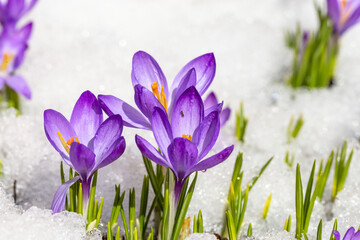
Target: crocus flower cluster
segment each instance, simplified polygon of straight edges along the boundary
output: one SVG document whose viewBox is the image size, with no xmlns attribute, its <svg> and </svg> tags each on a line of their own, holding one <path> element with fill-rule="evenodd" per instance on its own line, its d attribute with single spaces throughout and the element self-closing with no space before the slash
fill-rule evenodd
<svg viewBox="0 0 360 240">
<path fill-rule="evenodd" d="M 343 238 L 343 240 L 360 240 L 360 231 L 355 232 L 355 231 L 354 227 L 352 227 L 348 229 Z M 335 236 L 336 240 L 341 240 L 340 235 L 341 234 L 337 231 L 333 231 L 333 235 Z"/>
<path fill-rule="evenodd" d="M 99 169 L 108 165 L 120 157 L 125 149 L 125 139 L 121 136 L 123 127 L 123 122 L 120 115 L 113 115 L 104 121 L 101 107 L 96 97 L 90 91 L 86 91 L 80 97 L 75 105 L 69 122 L 62 114 L 54 110 L 49 109 L 44 112 L 44 127 L 47 138 L 54 148 L 58 151 L 65 163 L 75 170 L 79 175 L 60 186 L 55 194 L 51 208 L 54 213 L 61 212 L 64 208 L 66 195 L 68 190 L 72 184 L 79 180 L 82 183 L 84 214 L 87 214 L 87 206 L 90 193 L 91 180 L 94 173 Z"/>
<path fill-rule="evenodd" d="M 348 29 L 356 24 L 360 21 L 360 0 L 327 0 L 328 15 L 332 21 L 333 23 L 334 30 L 334 34 L 341 35 Z"/>
<path fill-rule="evenodd" d="M 0 36 L 0 90 L 3 88 L 5 84 L 16 92 L 29 99 L 31 98 L 31 92 L 29 87 L 24 78 L 19 75 L 16 75 L 15 72 L 21 65 L 24 59 L 25 53 L 28 46 L 28 41 L 31 35 L 32 29 L 32 22 L 28 23 L 24 26 L 20 28 L 17 27 L 17 23 L 26 13 L 30 11 L 37 1 L 38 0 L 7 0 L 7 2 L 0 2 L 0 22 L 2 26 L 2 30 Z"/>
<path fill-rule="evenodd" d="M 78 176 L 66 182 L 60 186 L 55 194 L 51 209 L 56 213 L 63 210 L 68 189 L 73 184 L 78 181 L 82 182 L 84 214 L 86 214 L 87 203 L 93 174 L 100 168 L 104 167 L 114 161 L 121 156 L 125 148 L 125 139 L 121 136 L 123 126 L 151 130 L 158 146 L 153 146 L 145 139 L 137 135 L 135 137 L 135 142 L 143 155 L 158 164 L 169 168 L 175 176 L 174 197 L 176 204 L 185 181 L 193 172 L 206 170 L 226 160 L 233 151 L 234 146 L 229 146 L 213 156 L 207 156 L 215 144 L 219 134 L 221 126 L 225 124 L 230 114 L 230 109 L 222 109 L 224 103 L 219 103 L 214 93 L 209 94 L 204 103 L 201 97 L 206 91 L 215 76 L 215 60 L 213 54 L 206 54 L 194 59 L 184 66 L 175 78 L 170 91 L 165 77 L 156 61 L 147 53 L 140 51 L 133 56 L 132 80 L 135 91 L 135 102 L 139 110 L 134 108 L 122 100 L 110 95 L 99 95 L 98 99 L 89 91 L 83 93 L 75 105 L 70 122 L 60 113 L 50 109 L 44 112 L 44 125 L 47 138 L 66 163 L 77 172 Z M 109 118 L 103 122 L 102 109 L 108 114 Z"/>
</svg>

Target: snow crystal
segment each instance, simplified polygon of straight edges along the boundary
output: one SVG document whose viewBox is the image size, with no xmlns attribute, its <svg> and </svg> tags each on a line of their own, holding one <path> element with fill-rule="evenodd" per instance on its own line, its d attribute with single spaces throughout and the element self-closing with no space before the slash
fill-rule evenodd
<svg viewBox="0 0 360 240">
<path fill-rule="evenodd" d="M 217 238 L 213 234 L 205 233 L 192 233 L 194 234 L 190 234 L 186 239 L 187 240 L 216 240 Z"/>
<path fill-rule="evenodd" d="M 51 210 L 34 207 L 24 211 L 18 206 L 14 205 L 13 200 L 8 196 L 5 193 L 0 185 L 0 225 L 1 239 L 10 239 L 14 240 L 26 238 L 28 240 L 42 240 L 49 239 L 49 237 L 54 240 L 78 240 L 85 239 L 86 235 L 85 228 L 85 223 L 82 217 L 78 214 L 67 212 L 63 212 L 58 214 L 52 215 Z M 98 240 L 102 238 L 98 233 L 97 237 L 88 238 L 94 240 Z"/>
</svg>

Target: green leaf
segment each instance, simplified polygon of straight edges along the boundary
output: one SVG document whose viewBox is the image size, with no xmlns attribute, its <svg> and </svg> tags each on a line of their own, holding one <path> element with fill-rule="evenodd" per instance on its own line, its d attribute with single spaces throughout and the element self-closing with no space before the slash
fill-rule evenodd
<svg viewBox="0 0 360 240">
<path fill-rule="evenodd" d="M 271 201 L 272 195 L 272 193 L 270 193 L 270 194 L 266 200 L 265 205 L 264 207 L 262 217 L 263 215 L 263 219 L 266 219 L 267 217 L 267 216 L 269 209 Z"/>
<path fill-rule="evenodd" d="M 198 233 L 203 233 L 203 218 L 201 210 L 199 210 L 197 223 L 198 229 Z"/>
<path fill-rule="evenodd" d="M 228 232 L 229 238 L 231 240 L 237 240 L 237 236 L 236 235 L 234 223 L 233 216 L 232 216 L 230 211 L 227 211 L 226 214 L 226 219 Z"/>
<path fill-rule="evenodd" d="M 96 190 L 97 180 L 97 171 L 96 171 L 93 176 L 92 183 L 91 187 L 89 200 L 88 204 L 88 212 L 86 213 L 87 215 L 88 222 L 90 222 L 94 220 L 96 216 L 92 215 L 94 206 L 94 202 Z"/>
<path fill-rule="evenodd" d="M 271 157 L 265 164 L 261 169 L 257 176 L 255 176 L 252 180 L 252 181 L 249 186 L 249 191 L 250 191 L 257 181 L 261 176 L 266 169 L 273 159 L 275 157 Z"/>
<path fill-rule="evenodd" d="M 248 226 L 247 235 L 248 237 L 252 236 L 252 225 L 250 222 Z"/>
<path fill-rule="evenodd" d="M 317 236 L 316 240 L 322 240 L 322 219 L 321 219 L 318 225 L 317 232 Z"/>
<path fill-rule="evenodd" d="M 303 210 L 303 191 L 301 177 L 300 169 L 300 165 L 298 164 L 297 163 L 296 174 L 296 192 L 295 196 L 296 204 L 295 202 L 296 208 L 296 233 L 295 237 L 298 239 L 301 239 L 302 235 L 302 231 L 303 215 L 304 215 Z"/>
</svg>

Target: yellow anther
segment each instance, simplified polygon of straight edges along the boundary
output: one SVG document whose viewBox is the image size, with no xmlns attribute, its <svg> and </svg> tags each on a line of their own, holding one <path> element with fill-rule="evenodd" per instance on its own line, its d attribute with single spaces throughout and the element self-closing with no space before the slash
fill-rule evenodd
<svg viewBox="0 0 360 240">
<path fill-rule="evenodd" d="M 75 141 L 78 141 L 76 142 L 80 143 L 77 137 L 76 136 L 72 137 L 67 141 L 65 141 L 60 132 L 61 131 L 57 131 L 57 133 L 58 135 L 62 145 L 68 154 L 69 154 L 70 149 L 70 145 Z"/>
<path fill-rule="evenodd" d="M 158 84 L 159 83 L 155 82 L 151 84 L 151 86 L 153 93 L 158 100 L 159 100 L 160 96 L 159 98 Z"/>
<path fill-rule="evenodd" d="M 157 82 L 155 82 L 151 84 L 152 91 L 156 98 L 157 98 L 164 108 L 165 108 L 166 112 L 168 111 L 167 108 L 167 101 L 163 86 L 161 86 L 161 93 L 159 94 L 158 86 L 159 88 L 159 86 Z"/>
<path fill-rule="evenodd" d="M 70 146 L 75 140 L 79 143 L 79 141 L 77 137 L 75 136 L 76 137 L 72 137 L 65 143 L 68 143 L 66 144 Z"/>
<path fill-rule="evenodd" d="M 187 135 L 183 134 L 182 137 L 187 139 L 191 141 L 192 140 L 192 136 L 191 135 Z"/>
<path fill-rule="evenodd" d="M 347 0 L 341 0 L 342 7 L 345 7 L 347 3 Z"/>
<path fill-rule="evenodd" d="M 68 154 L 69 154 L 70 148 L 67 144 L 59 131 L 57 131 L 57 133 L 61 142 L 61 143 Z"/>
<path fill-rule="evenodd" d="M 9 54 L 5 53 L 4 52 L 3 59 L 0 69 L 1 71 L 5 71 L 10 63 L 13 59 L 14 58 L 14 54 Z"/>
<path fill-rule="evenodd" d="M 161 97 L 160 100 L 161 104 L 163 105 L 167 113 L 168 110 L 167 109 L 167 101 L 164 90 L 164 89 L 163 85 L 161 90 L 160 97 Z"/>
</svg>

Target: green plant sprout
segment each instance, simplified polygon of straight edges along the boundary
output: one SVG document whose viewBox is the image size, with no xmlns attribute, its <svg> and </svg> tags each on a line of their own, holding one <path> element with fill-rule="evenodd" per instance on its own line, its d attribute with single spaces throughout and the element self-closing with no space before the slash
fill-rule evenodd
<svg viewBox="0 0 360 240">
<path fill-rule="evenodd" d="M 301 113 L 298 118 L 297 118 L 295 123 L 295 119 L 294 115 L 292 115 L 288 126 L 286 134 L 287 136 L 287 142 L 289 145 L 292 141 L 293 140 L 297 138 L 299 134 L 301 129 L 302 129 L 304 122 L 303 116 Z"/>
<path fill-rule="evenodd" d="M 247 236 L 250 237 L 252 236 L 252 225 L 253 224 L 249 223 L 247 232 Z"/>
<path fill-rule="evenodd" d="M 321 160 L 320 165 L 317 176 L 317 184 L 319 187 L 318 196 L 320 200 L 322 200 L 324 191 L 329 175 L 333 161 L 334 157 L 334 152 L 333 150 L 328 158 L 328 159 L 324 168 L 323 170 L 323 159 Z"/>
<path fill-rule="evenodd" d="M 203 219 L 201 210 L 199 210 L 198 216 L 194 215 L 193 224 L 193 233 L 203 233 Z"/>
<path fill-rule="evenodd" d="M 332 234 L 333 231 L 337 230 L 337 219 L 335 218 L 332 231 L 331 233 L 330 236 L 330 240 L 336 240 L 335 236 Z"/>
<path fill-rule="evenodd" d="M 347 176 L 353 154 L 353 149 L 347 157 L 347 142 L 345 141 L 342 146 L 341 150 L 337 149 L 336 153 L 335 162 L 335 166 L 334 171 L 335 169 L 333 186 L 332 193 L 332 201 L 335 201 L 337 194 L 343 189 Z"/>
<path fill-rule="evenodd" d="M 318 196 L 318 191 L 319 187 L 316 186 L 313 192 L 312 190 L 314 181 L 315 169 L 316 161 L 314 161 L 313 165 L 306 189 L 305 198 L 303 196 L 303 189 L 301 177 L 300 166 L 301 165 L 297 164 L 296 173 L 296 188 L 295 195 L 296 217 L 296 231 L 295 238 L 300 239 L 302 238 L 303 234 L 306 234 L 308 229 L 314 204 L 317 196 Z"/>
<path fill-rule="evenodd" d="M 236 117 L 235 130 L 235 134 L 238 140 L 242 142 L 243 143 L 245 142 L 244 138 L 248 122 L 248 118 L 244 115 L 244 111 L 243 102 L 241 102 L 240 105 L 240 110 L 236 112 Z"/>
<path fill-rule="evenodd" d="M 272 193 L 270 193 L 270 194 L 266 200 L 262 215 L 262 217 L 265 221 L 266 220 L 270 206 L 272 197 Z"/>
<path fill-rule="evenodd" d="M 339 45 L 335 35 L 333 35 L 333 26 L 330 19 L 328 18 L 327 13 L 322 11 L 320 7 L 316 6 L 317 14 L 319 21 L 319 29 L 315 32 L 303 32 L 298 23 L 295 33 L 286 33 L 286 42 L 288 47 L 293 50 L 294 53 L 292 63 L 291 74 L 286 80 L 287 84 L 294 88 L 302 87 L 317 88 L 327 87 L 331 85 L 336 65 Z"/>
<path fill-rule="evenodd" d="M 284 161 L 290 169 L 291 168 L 292 168 L 295 158 L 295 153 L 292 153 L 290 157 L 290 153 L 287 149 L 285 156 Z"/>
<path fill-rule="evenodd" d="M 87 211 L 83 213 L 83 205 L 82 184 L 79 182 L 77 182 L 70 187 L 69 192 L 69 196 L 70 197 L 66 196 L 65 203 L 65 210 L 83 215 L 87 221 L 86 230 L 90 231 L 94 228 L 98 228 L 100 220 L 102 214 L 103 204 L 104 198 L 101 199 L 100 204 L 95 198 L 96 187 L 97 181 L 97 170 L 94 174 L 91 186 L 89 201 Z M 60 175 L 62 185 L 65 181 L 65 175 L 62 160 L 60 166 Z M 73 169 L 69 167 L 69 180 L 79 175 L 77 173 L 73 174 Z"/>
<path fill-rule="evenodd" d="M 125 195 L 125 191 L 120 195 L 120 185 L 115 185 L 115 196 L 113 205 L 112 210 L 110 221 L 108 226 L 110 226 L 110 229 L 109 228 L 108 230 L 108 236 L 112 236 L 112 234 L 111 233 L 114 232 L 117 227 L 119 228 L 117 221 Z M 110 230 L 110 232 L 109 231 Z"/>
<path fill-rule="evenodd" d="M 284 229 L 285 231 L 290 232 L 291 230 L 291 215 L 289 215 L 289 217 L 285 220 Z"/>
<path fill-rule="evenodd" d="M 269 159 L 261 169 L 257 175 L 249 182 L 247 184 L 246 190 L 242 190 L 241 186 L 242 182 L 243 175 L 243 171 L 241 171 L 243 160 L 243 153 L 239 152 L 236 159 L 234 168 L 230 184 L 230 187 L 227 200 L 225 207 L 225 218 L 226 222 L 223 226 L 222 233 L 223 237 L 227 236 L 231 239 L 235 239 L 240 233 L 243 226 L 244 220 L 248 199 L 249 192 L 256 183 L 259 178 L 263 173 L 271 162 L 273 157 Z"/>
<path fill-rule="evenodd" d="M 322 240 L 322 219 L 320 219 L 317 230 L 317 236 L 316 240 Z"/>
</svg>

